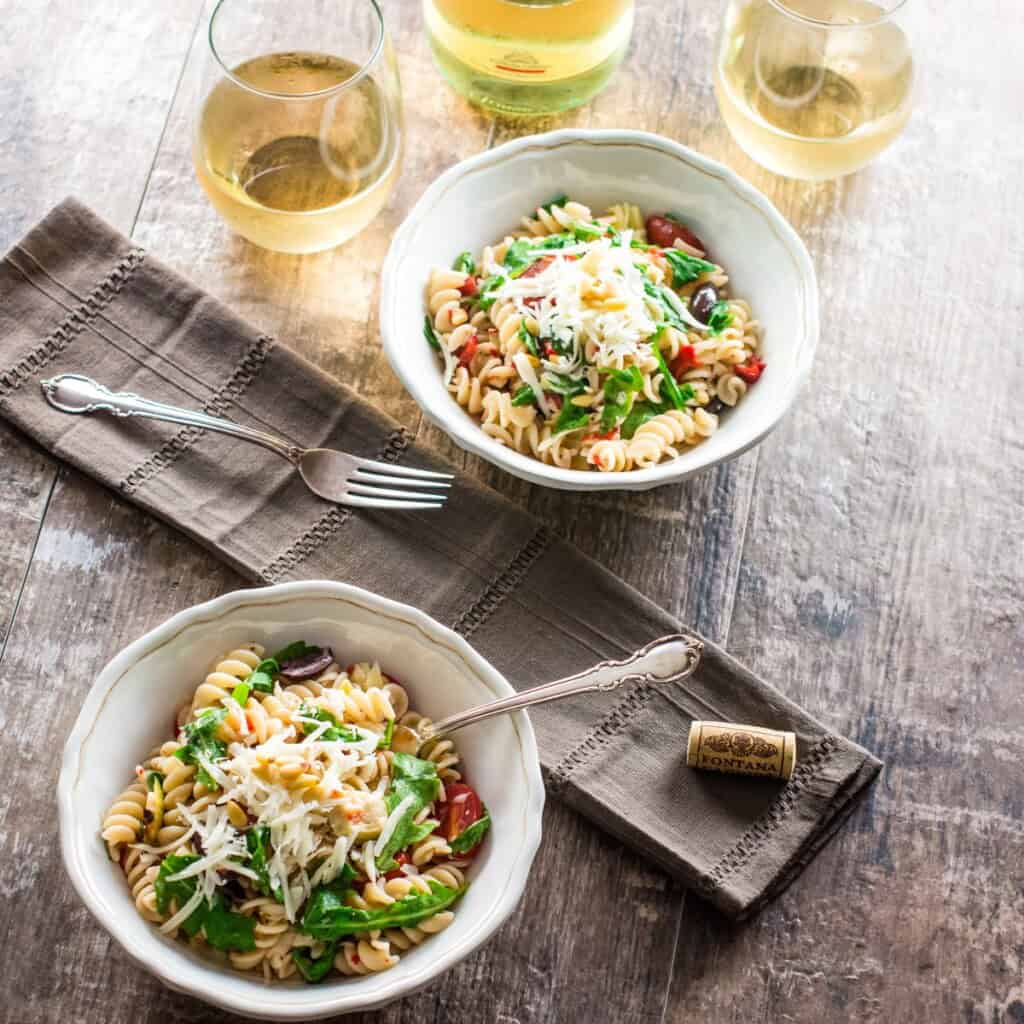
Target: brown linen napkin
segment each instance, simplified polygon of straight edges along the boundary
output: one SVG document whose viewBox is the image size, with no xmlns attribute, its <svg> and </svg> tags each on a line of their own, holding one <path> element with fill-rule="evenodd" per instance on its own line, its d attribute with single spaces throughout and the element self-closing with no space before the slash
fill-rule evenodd
<svg viewBox="0 0 1024 1024">
<path fill-rule="evenodd" d="M 0 263 L 0 413 L 54 453 L 196 539 L 249 578 L 264 584 L 305 577 L 343 580 L 420 607 L 466 637 L 518 687 L 527 687 L 639 649 L 651 640 L 681 628 L 668 614 L 494 492 L 461 478 L 444 513 L 361 513 L 314 498 L 284 459 L 229 437 L 152 421 L 66 416 L 49 407 L 40 393 L 40 379 L 63 372 L 84 372 L 108 386 L 263 427 L 304 446 L 334 447 L 369 457 L 444 468 L 437 456 L 412 444 L 405 430 L 288 349 L 254 330 L 219 303 L 145 253 L 74 200 L 66 200 Z M 531 712 L 549 790 L 735 917 L 747 915 L 784 888 L 827 840 L 880 769 L 880 763 L 858 745 L 839 737 L 709 642 L 701 668 L 686 684 L 548 704 Z M 725 720 L 793 730 L 798 738 L 798 765 L 789 783 L 701 772 L 686 768 L 686 737 L 693 718 Z"/>
</svg>

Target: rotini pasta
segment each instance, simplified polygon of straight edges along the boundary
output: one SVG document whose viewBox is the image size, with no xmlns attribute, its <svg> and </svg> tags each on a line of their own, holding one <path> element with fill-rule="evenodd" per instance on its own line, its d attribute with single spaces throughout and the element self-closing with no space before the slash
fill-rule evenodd
<svg viewBox="0 0 1024 1024">
<path fill-rule="evenodd" d="M 429 721 L 411 708 L 406 688 L 371 662 L 340 666 L 329 650 L 297 642 L 267 658 L 261 644 L 245 644 L 217 660 L 179 716 L 178 736 L 160 745 L 137 769 L 137 780 L 120 793 L 101 822 L 100 834 L 111 858 L 120 863 L 138 913 L 165 933 L 214 950 L 239 971 L 260 972 L 266 980 L 285 980 L 297 975 L 313 983 L 331 972 L 358 975 L 391 968 L 403 954 L 452 923 L 452 907 L 467 885 L 462 869 L 478 850 L 491 821 L 475 792 L 461 781 L 459 752 L 448 738 L 422 743 L 418 735 Z M 450 280 L 439 275 L 438 293 L 446 291 Z M 448 298 L 436 304 L 440 316 Z"/>
<path fill-rule="evenodd" d="M 766 368 L 760 354 L 760 327 L 746 302 L 728 296 L 728 275 L 707 257 L 705 247 L 689 229 L 670 216 L 644 216 L 634 204 L 616 203 L 598 218 L 583 204 L 563 196 L 537 209 L 515 232 L 484 250 L 478 264 L 469 253 L 460 254 L 453 269 L 435 268 L 429 278 L 425 334 L 444 359 L 446 388 L 495 442 L 560 468 L 612 472 L 642 469 L 681 455 L 715 431 L 722 411 L 736 406 Z"/>
</svg>

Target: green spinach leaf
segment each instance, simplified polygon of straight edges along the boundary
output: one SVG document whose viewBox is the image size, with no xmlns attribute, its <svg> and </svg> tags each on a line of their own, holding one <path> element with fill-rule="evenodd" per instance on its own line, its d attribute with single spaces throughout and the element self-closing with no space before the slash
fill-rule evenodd
<svg viewBox="0 0 1024 1024">
<path fill-rule="evenodd" d="M 605 400 L 600 423 L 600 430 L 605 433 L 611 430 L 628 415 L 637 394 L 643 387 L 643 377 L 638 368 L 633 366 L 626 370 L 612 369 L 608 371 L 604 385 Z"/>
<path fill-rule="evenodd" d="M 632 439 L 637 429 L 651 418 L 664 412 L 670 407 L 666 403 L 659 404 L 644 402 L 636 402 L 621 426 L 621 436 L 626 440 Z"/>
<path fill-rule="evenodd" d="M 475 263 L 471 254 L 468 250 L 459 254 L 453 264 L 453 269 L 471 275 L 475 274 Z"/>
<path fill-rule="evenodd" d="M 470 851 L 480 844 L 491 826 L 491 820 L 485 806 L 482 817 L 468 827 L 453 840 L 449 844 L 453 853 L 462 854 Z"/>
<path fill-rule="evenodd" d="M 522 385 L 514 394 L 512 398 L 511 404 L 516 407 L 526 406 L 536 401 L 533 389 L 528 385 Z"/>
<path fill-rule="evenodd" d="M 227 708 L 210 708 L 203 709 L 198 717 L 183 727 L 187 743 L 175 751 L 175 756 L 184 763 L 198 766 L 197 779 L 210 790 L 219 789 L 219 785 L 202 765 L 201 758 L 213 762 L 223 759 L 227 753 L 226 744 L 216 738 L 215 734 L 227 715 Z"/>
<path fill-rule="evenodd" d="M 384 908 L 364 910 L 347 906 L 341 897 L 322 887 L 314 893 L 308 904 L 301 923 L 302 931 L 322 941 L 330 941 L 361 932 L 398 927 L 411 927 L 444 909 L 462 895 L 464 889 L 447 887 L 429 878 L 430 893 L 413 892 Z"/>
<path fill-rule="evenodd" d="M 314 958 L 308 950 L 302 949 L 292 949 L 292 956 L 294 963 L 305 980 L 310 983 L 319 983 L 329 972 L 333 964 L 337 944 L 336 940 L 327 943 L 320 957 Z"/>
<path fill-rule="evenodd" d="M 733 320 L 733 315 L 729 308 L 728 302 L 721 300 L 713 305 L 708 321 L 708 328 L 711 335 L 718 335 L 728 327 L 730 326 Z"/>
<path fill-rule="evenodd" d="M 424 320 L 423 333 L 425 338 L 430 346 L 437 351 L 441 351 L 441 343 L 434 328 L 430 315 L 425 315 Z"/>
<path fill-rule="evenodd" d="M 491 275 L 482 284 L 476 302 L 477 307 L 483 310 L 489 310 L 496 300 L 497 296 L 497 292 L 505 282 L 506 278 L 502 275 Z"/>
<path fill-rule="evenodd" d="M 673 272 L 673 286 L 678 288 L 699 278 L 701 274 L 711 272 L 717 269 L 715 264 L 693 256 L 679 249 L 669 248 L 664 250 L 664 254 Z"/>
<path fill-rule="evenodd" d="M 202 924 L 204 934 L 208 943 L 212 948 L 223 951 L 231 950 L 248 951 L 255 949 L 254 926 L 256 920 L 245 915 L 230 911 L 224 903 L 223 897 L 218 893 L 214 897 L 213 905 L 207 908 Z"/>
<path fill-rule="evenodd" d="M 589 423 L 590 409 L 574 405 L 568 398 L 564 402 L 554 425 L 553 432 L 557 434 L 583 428 Z"/>
<path fill-rule="evenodd" d="M 389 815 L 407 798 L 412 797 L 384 847 L 375 851 L 378 870 L 385 871 L 390 870 L 395 866 L 394 855 L 430 832 L 436 823 L 425 833 L 414 822 L 415 817 L 439 796 L 441 786 L 434 763 L 405 753 L 397 752 L 393 756 L 391 783 L 385 797 L 385 804 Z"/>
<path fill-rule="evenodd" d="M 321 723 L 328 723 L 329 727 L 320 736 L 321 741 L 330 742 L 334 741 L 353 742 L 358 742 L 366 738 L 366 734 L 354 726 L 339 722 L 331 712 L 323 708 L 304 701 L 300 705 L 298 714 L 304 718 L 309 718 Z M 313 732 L 318 727 L 310 722 L 302 722 L 303 732 L 307 735 Z"/>
</svg>

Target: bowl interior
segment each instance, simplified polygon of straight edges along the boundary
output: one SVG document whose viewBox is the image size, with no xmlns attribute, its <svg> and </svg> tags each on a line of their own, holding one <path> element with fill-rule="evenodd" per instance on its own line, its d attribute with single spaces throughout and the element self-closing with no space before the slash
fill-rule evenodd
<svg viewBox="0 0 1024 1024">
<path fill-rule="evenodd" d="M 366 606 L 361 599 L 336 596 L 284 597 L 277 601 L 265 590 L 229 609 L 182 626 L 145 649 L 126 665 L 111 664 L 116 672 L 84 732 L 77 763 L 68 765 L 71 819 L 63 821 L 65 848 L 72 847 L 94 911 L 133 956 L 150 967 L 170 967 L 167 983 L 194 991 L 197 985 L 223 1005 L 258 1007 L 261 1017 L 287 1008 L 287 1015 L 306 1016 L 339 1009 L 372 1006 L 423 983 L 485 938 L 514 878 L 533 855 L 528 836 L 537 834 L 539 776 L 532 739 L 521 717 L 503 716 L 461 731 L 456 738 L 468 777 L 490 810 L 494 834 L 468 872 L 473 883 L 456 908 L 456 919 L 447 930 L 402 957 L 400 964 L 385 973 L 353 979 L 332 978 L 314 987 L 290 982 L 266 986 L 259 975 L 243 975 L 161 935 L 137 915 L 121 870 L 109 861 L 98 835 L 99 822 L 115 796 L 133 779 L 134 768 L 154 746 L 172 736 L 174 710 L 188 698 L 215 658 L 235 646 L 254 639 L 271 649 L 297 638 L 332 647 L 340 664 L 373 659 L 408 688 L 412 708 L 434 718 L 513 691 L 495 671 L 435 633 L 441 629 L 423 616 L 411 622 L 401 612 Z"/>
<path fill-rule="evenodd" d="M 512 143 L 448 171 L 424 196 L 400 230 L 386 264 L 382 324 L 391 365 L 429 416 L 461 444 L 521 475 L 540 476 L 553 485 L 605 487 L 614 480 L 632 485 L 673 479 L 742 451 L 768 433 L 788 406 L 809 366 L 817 334 L 815 284 L 809 257 L 796 235 L 764 197 L 720 166 L 664 139 L 639 133 L 573 133 L 569 131 Z M 600 215 L 612 203 L 625 201 L 638 205 L 644 213 L 672 211 L 681 214 L 708 246 L 712 257 L 728 271 L 732 296 L 747 299 L 764 329 L 763 356 L 770 367 L 735 409 L 723 414 L 717 434 L 678 459 L 646 470 L 608 475 L 552 468 L 505 448 L 486 436 L 445 390 L 438 359 L 422 338 L 424 292 L 432 266 L 449 264 L 464 249 L 478 255 L 484 245 L 499 240 L 540 204 L 565 192 Z"/>
</svg>

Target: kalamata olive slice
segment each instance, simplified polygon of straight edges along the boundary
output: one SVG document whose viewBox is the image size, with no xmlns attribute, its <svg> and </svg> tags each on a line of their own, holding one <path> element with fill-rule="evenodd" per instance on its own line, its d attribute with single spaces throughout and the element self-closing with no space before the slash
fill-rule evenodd
<svg viewBox="0 0 1024 1024">
<path fill-rule="evenodd" d="M 706 249 L 702 241 L 684 225 L 674 219 L 658 215 L 650 215 L 645 222 L 648 241 L 653 244 L 665 248 L 671 247 L 676 239 L 680 239 L 689 245 L 706 253 Z"/>
<path fill-rule="evenodd" d="M 724 410 L 725 406 L 723 402 L 717 398 L 713 398 L 705 408 L 706 411 L 714 415 L 719 415 Z"/>
<path fill-rule="evenodd" d="M 310 651 L 295 658 L 287 660 L 280 665 L 280 675 L 290 680 L 301 680 L 315 677 L 329 667 L 334 659 L 332 650 L 328 648 L 315 648 Z"/>
<path fill-rule="evenodd" d="M 692 293 L 689 304 L 689 309 L 692 315 L 703 324 L 708 324 L 714 306 L 718 300 L 718 291 L 711 283 L 705 283 L 699 287 Z"/>
</svg>

